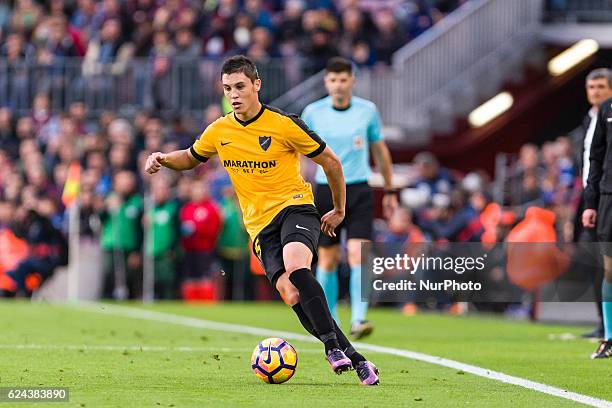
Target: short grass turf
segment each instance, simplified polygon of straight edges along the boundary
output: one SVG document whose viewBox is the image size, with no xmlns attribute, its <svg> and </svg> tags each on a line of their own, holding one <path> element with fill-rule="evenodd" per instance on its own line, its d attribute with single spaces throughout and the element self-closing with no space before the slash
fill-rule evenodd
<svg viewBox="0 0 612 408">
<path fill-rule="evenodd" d="M 291 341 L 298 351 L 299 361 L 296 375 L 283 385 L 265 385 L 251 373 L 250 354 L 261 337 L 239 333 L 229 333 L 119 316 L 105 312 L 105 305 L 94 306 L 100 311 L 70 306 L 0 301 L 0 386 L 69 387 L 70 403 L 52 403 L 52 407 L 218 407 L 253 406 L 270 407 L 335 406 L 339 407 L 470 406 L 486 407 L 577 406 L 574 402 L 447 368 L 380 353 L 365 353 L 381 370 L 381 387 L 362 387 L 353 372 L 337 376 L 331 372 L 323 356 L 322 347 L 315 343 Z M 510 321 L 484 316 L 455 317 L 433 314 L 406 317 L 390 309 L 377 309 L 369 313 L 377 328 L 368 343 L 427 353 L 499 371 L 598 398 L 612 400 L 612 360 L 592 361 L 587 358 L 596 345 L 585 340 L 557 340 L 559 336 L 567 333 L 578 336 L 585 327 L 543 325 Z M 226 322 L 305 334 L 291 310 L 280 304 L 237 303 L 214 305 L 188 305 L 180 303 L 159 303 L 149 306 L 129 303 L 125 306 L 221 322 Z M 345 327 L 349 319 L 348 309 L 341 309 L 340 318 Z M 18 407 L 42 407 L 41 403 L 18 403 Z"/>
</svg>

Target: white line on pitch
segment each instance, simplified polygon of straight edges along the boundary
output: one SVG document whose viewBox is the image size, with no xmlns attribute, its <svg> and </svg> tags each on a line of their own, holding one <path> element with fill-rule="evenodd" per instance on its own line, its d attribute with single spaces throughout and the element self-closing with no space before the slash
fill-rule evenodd
<svg viewBox="0 0 612 408">
<path fill-rule="evenodd" d="M 130 345 L 132 346 L 114 345 L 87 345 L 67 344 L 63 345 L 59 344 L 0 344 L 0 349 L 23 350 L 67 350 L 71 351 L 75 350 L 92 351 L 131 351 L 154 352 L 182 352 L 186 353 L 195 352 L 232 352 L 241 353 L 254 351 L 252 349 L 244 348 L 210 347 L 201 347 L 179 346 L 172 347 L 162 346 Z M 321 348 L 316 349 L 312 348 L 308 349 L 304 348 L 300 348 L 300 353 L 304 352 L 309 353 L 321 353 Z"/>
<path fill-rule="evenodd" d="M 422 353 L 364 343 L 353 343 L 357 348 L 406 358 L 429 363 L 458 370 L 482 377 L 522 387 L 528 389 L 595 407 L 604 408 L 612 408 L 612 402 L 605 400 L 569 391 L 559 388 L 476 366 Z M 313 337 L 291 332 L 279 331 L 235 324 L 223 323 L 178 315 L 115 305 L 95 303 L 81 303 L 78 307 L 82 310 L 86 310 L 145 320 L 162 322 L 190 327 L 246 334 L 267 337 L 279 337 L 289 340 L 295 340 L 309 342 L 319 342 Z"/>
</svg>

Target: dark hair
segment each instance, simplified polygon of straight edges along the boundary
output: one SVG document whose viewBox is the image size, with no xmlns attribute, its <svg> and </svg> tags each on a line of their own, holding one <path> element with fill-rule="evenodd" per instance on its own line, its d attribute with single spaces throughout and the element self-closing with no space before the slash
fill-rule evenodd
<svg viewBox="0 0 612 408">
<path fill-rule="evenodd" d="M 326 69 L 327 73 L 331 72 L 338 73 L 347 72 L 352 75 L 353 69 L 352 64 L 349 60 L 342 57 L 333 57 L 327 62 Z"/>
<path fill-rule="evenodd" d="M 606 79 L 608 83 L 608 87 L 612 89 L 612 70 L 611 70 L 607 68 L 600 68 L 592 71 L 588 74 L 586 80 Z"/>
<path fill-rule="evenodd" d="M 242 73 L 245 75 L 254 83 L 259 77 L 257 69 L 254 63 L 250 59 L 243 55 L 237 55 L 231 57 L 224 61 L 221 72 L 221 75 L 227 74 L 238 73 Z"/>
</svg>

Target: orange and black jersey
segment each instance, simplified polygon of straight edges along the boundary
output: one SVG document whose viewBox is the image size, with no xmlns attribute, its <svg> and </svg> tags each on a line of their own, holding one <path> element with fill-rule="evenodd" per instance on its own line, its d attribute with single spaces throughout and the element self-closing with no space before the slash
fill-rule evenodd
<svg viewBox="0 0 612 408">
<path fill-rule="evenodd" d="M 311 185 L 301 177 L 299 153 L 311 158 L 321 153 L 325 148 L 326 144 L 295 115 L 290 115 L 270 106 L 262 105 L 261 109 L 255 117 L 245 122 L 237 119 L 232 112 L 210 124 L 190 149 L 193 156 L 203 162 L 217 153 L 221 163 L 227 170 L 240 202 L 246 229 L 253 240 L 261 230 L 266 227 L 281 210 L 289 206 L 314 203 Z"/>
</svg>

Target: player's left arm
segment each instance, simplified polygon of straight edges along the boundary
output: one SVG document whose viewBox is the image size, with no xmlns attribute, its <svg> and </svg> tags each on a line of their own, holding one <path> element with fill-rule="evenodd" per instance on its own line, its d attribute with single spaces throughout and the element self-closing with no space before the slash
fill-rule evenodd
<svg viewBox="0 0 612 408">
<path fill-rule="evenodd" d="M 286 143 L 298 152 L 304 155 L 322 167 L 327 177 L 329 186 L 331 190 L 334 208 L 321 218 L 321 228 L 322 232 L 330 236 L 335 237 L 335 229 L 345 217 L 346 190 L 345 181 L 340 160 L 319 136 L 312 130 L 298 117 L 294 115 L 288 115 L 289 120 L 286 124 Z"/>
<path fill-rule="evenodd" d="M 326 234 L 332 237 L 336 236 L 334 229 L 343 221 L 345 215 L 346 195 L 346 186 L 340 159 L 335 154 L 328 146 L 320 154 L 310 159 L 322 167 L 326 175 L 331 192 L 334 208 L 321 218 L 321 230 Z"/>
<path fill-rule="evenodd" d="M 382 137 L 382 126 L 380 116 L 376 110 L 373 113 L 368 130 L 368 137 L 374 162 L 376 167 L 383 177 L 384 181 L 384 192 L 382 204 L 384 217 L 388 218 L 398 205 L 397 195 L 393 187 L 393 171 L 391 155 L 387 146 Z"/>
</svg>

